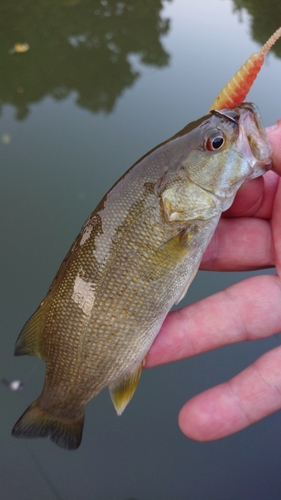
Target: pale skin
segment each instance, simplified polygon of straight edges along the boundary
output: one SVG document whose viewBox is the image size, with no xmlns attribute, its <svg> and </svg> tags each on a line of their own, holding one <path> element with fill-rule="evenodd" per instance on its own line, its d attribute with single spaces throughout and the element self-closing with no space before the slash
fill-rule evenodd
<svg viewBox="0 0 281 500">
<path fill-rule="evenodd" d="M 275 126 L 267 129 L 268 136 L 274 149 L 273 158 L 273 171 L 267 172 L 264 176 L 249 182 L 241 187 L 232 206 L 224 215 L 202 260 L 201 269 L 220 271 L 235 271 L 259 269 L 275 267 L 276 275 L 265 275 L 247 279 L 207 298 L 169 314 L 165 321 L 146 358 L 146 368 L 184 358 L 233 343 L 265 338 L 281 332 L 281 123 L 280 119 Z M 208 441 L 231 435 L 281 408 L 281 346 L 278 346 L 260 357 L 250 366 L 227 382 L 207 390 L 193 398 L 184 405 L 179 414 L 179 425 L 183 433 L 193 439 L 200 441 Z"/>
</svg>

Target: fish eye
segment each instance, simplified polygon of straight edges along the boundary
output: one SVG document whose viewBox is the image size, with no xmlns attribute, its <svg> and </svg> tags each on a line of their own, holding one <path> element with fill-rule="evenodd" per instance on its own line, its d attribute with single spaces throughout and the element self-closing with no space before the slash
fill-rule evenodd
<svg viewBox="0 0 281 500">
<path fill-rule="evenodd" d="M 223 134 L 221 132 L 217 131 L 212 134 L 208 136 L 205 140 L 205 146 L 208 151 L 217 151 L 221 149 L 224 145 L 225 143 L 225 138 Z"/>
</svg>

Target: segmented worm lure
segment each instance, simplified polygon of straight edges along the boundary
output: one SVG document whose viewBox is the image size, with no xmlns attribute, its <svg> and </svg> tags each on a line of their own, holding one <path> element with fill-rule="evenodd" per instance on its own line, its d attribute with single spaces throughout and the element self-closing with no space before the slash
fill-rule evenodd
<svg viewBox="0 0 281 500">
<path fill-rule="evenodd" d="M 222 89 L 214 101 L 209 109 L 209 111 L 213 109 L 220 110 L 220 109 L 231 108 L 242 103 L 246 97 L 264 62 L 264 59 L 266 54 L 277 40 L 281 37 L 281 28 L 280 26 L 263 46 L 260 51 L 253 54 L 250 57 L 241 67 Z"/>
</svg>

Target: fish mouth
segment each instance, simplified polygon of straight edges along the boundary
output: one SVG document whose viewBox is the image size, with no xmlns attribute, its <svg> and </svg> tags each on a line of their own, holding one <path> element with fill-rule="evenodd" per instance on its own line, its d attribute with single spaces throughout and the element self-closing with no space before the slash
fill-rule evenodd
<svg viewBox="0 0 281 500">
<path fill-rule="evenodd" d="M 221 111 L 222 114 L 232 121 L 237 123 L 239 127 L 239 132 L 237 140 L 237 146 L 247 160 L 252 169 L 252 174 L 249 178 L 256 178 L 272 168 L 272 161 L 271 157 L 273 150 L 268 138 L 264 127 L 262 123 L 259 111 L 255 104 L 246 102 L 229 110 L 227 109 Z"/>
</svg>

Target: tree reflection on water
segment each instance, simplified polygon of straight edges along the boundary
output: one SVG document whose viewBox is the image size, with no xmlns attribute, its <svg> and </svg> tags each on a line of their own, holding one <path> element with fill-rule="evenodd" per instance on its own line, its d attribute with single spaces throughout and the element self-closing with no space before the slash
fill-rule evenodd
<svg viewBox="0 0 281 500">
<path fill-rule="evenodd" d="M 2 0 L 0 7 L 0 48 L 1 52 L 0 69 L 2 77 L 0 81 L 0 109 L 5 104 L 9 104 L 16 108 L 16 118 L 21 121 L 28 115 L 31 104 L 41 101 L 44 97 L 51 96 L 57 100 L 66 98 L 71 92 L 76 92 L 76 104 L 93 112 L 111 112 L 118 98 L 124 90 L 132 85 L 140 75 L 140 71 L 135 70 L 128 56 L 135 53 L 143 64 L 161 67 L 169 63 L 169 55 L 161 45 L 161 37 L 169 32 L 169 20 L 161 18 L 161 11 L 165 3 L 172 0 L 143 0 L 136 2 L 132 0 L 57 0 L 53 2 L 49 0 L 23 0 L 19 3 L 14 0 Z M 17 43 L 28 43 L 31 49 L 24 53 L 12 53 L 11 49 Z"/>
<path fill-rule="evenodd" d="M 281 26 L 281 2 L 278 0 L 267 0 L 266 2 L 263 0 L 232 0 L 234 5 L 234 10 L 241 13 L 245 10 L 247 11 L 250 17 L 252 38 L 262 45 L 266 42 L 273 33 L 277 29 Z M 274 52 L 277 57 L 281 57 L 281 41 L 278 41 L 270 50 L 270 52 Z"/>
</svg>

